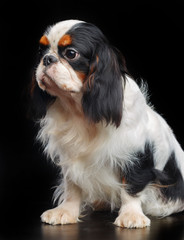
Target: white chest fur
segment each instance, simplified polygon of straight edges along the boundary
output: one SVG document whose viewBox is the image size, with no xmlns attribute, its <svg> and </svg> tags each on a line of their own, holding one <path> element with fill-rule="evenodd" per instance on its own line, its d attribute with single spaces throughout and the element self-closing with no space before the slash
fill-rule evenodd
<svg viewBox="0 0 184 240">
<path fill-rule="evenodd" d="M 72 115 L 63 114 L 59 101 L 56 101 L 48 111 L 46 117 L 41 120 L 41 129 L 38 136 L 45 148 L 45 153 L 54 161 L 65 170 L 65 176 L 77 185 L 80 186 L 83 191 L 83 199 L 88 202 L 92 202 L 98 200 L 105 200 L 113 203 L 117 205 L 119 201 L 120 187 L 121 187 L 118 170 L 113 168 L 113 164 L 110 158 L 108 148 L 109 134 L 111 134 L 108 128 L 102 128 L 101 124 L 92 125 L 79 115 Z"/>
</svg>

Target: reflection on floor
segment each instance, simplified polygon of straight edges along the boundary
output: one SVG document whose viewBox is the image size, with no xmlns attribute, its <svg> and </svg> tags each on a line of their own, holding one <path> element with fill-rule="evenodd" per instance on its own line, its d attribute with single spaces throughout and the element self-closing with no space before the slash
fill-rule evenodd
<svg viewBox="0 0 184 240">
<path fill-rule="evenodd" d="M 151 227 L 143 229 L 124 229 L 114 226 L 113 223 L 118 213 L 102 212 L 94 212 L 90 213 L 83 218 L 83 221 L 77 224 L 59 226 L 61 225 L 53 226 L 41 223 L 38 216 L 33 217 L 27 221 L 24 218 L 22 221 L 13 223 L 11 222 L 7 223 L 5 228 L 3 225 L 4 230 L 0 229 L 0 240 L 12 239 L 13 240 L 69 240 L 133 240 L 162 240 L 169 239 L 180 240 L 184 239 L 184 213 L 179 214 L 175 215 L 162 219 L 152 219 Z"/>
</svg>

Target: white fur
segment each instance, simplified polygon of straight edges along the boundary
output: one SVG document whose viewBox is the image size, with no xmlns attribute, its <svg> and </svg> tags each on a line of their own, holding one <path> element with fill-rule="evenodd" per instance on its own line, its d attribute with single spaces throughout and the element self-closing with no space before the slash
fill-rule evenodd
<svg viewBox="0 0 184 240">
<path fill-rule="evenodd" d="M 175 139 L 172 132 L 164 120 L 146 103 L 145 98 L 137 85 L 131 78 L 127 77 L 124 100 L 124 110 L 123 121 L 118 129 L 110 125 L 106 126 L 100 123 L 92 127 L 86 119 L 72 114 L 67 116 L 63 112 L 64 107 L 59 99 L 50 107 L 45 118 L 41 120 L 41 129 L 39 134 L 39 138 L 43 143 L 45 147 L 45 151 L 54 162 L 59 160 L 59 164 L 64 170 L 64 181 L 70 181 L 74 183 L 82 189 L 81 197 L 82 201 L 91 204 L 96 200 L 109 202 L 112 208 L 120 207 L 123 197 L 121 194 L 122 183 L 118 181 L 116 169 L 121 168 L 123 173 L 124 166 L 132 163 L 132 154 L 142 148 L 147 140 L 156 142 L 155 160 L 155 167 L 161 171 L 164 167 L 167 160 L 173 150 L 177 149 L 178 153 L 176 157 L 178 166 L 182 166 L 181 162 L 184 158 L 183 153 Z M 165 205 L 162 201 L 158 199 L 158 194 L 156 188 L 147 187 L 140 195 L 139 200 L 142 204 L 146 214 L 157 216 L 164 216 L 184 209 L 184 204 L 179 201 Z M 57 197 L 60 196 L 59 204 L 66 199 L 67 192 L 60 193 L 64 190 L 59 185 Z M 91 136 L 89 128 L 94 128 L 94 136 Z M 136 226 L 135 222 L 134 225 L 122 223 L 128 227 Z M 142 227 L 150 225 L 148 219 L 145 226 L 143 223 Z M 78 105 L 78 100 L 76 100 L 76 105 Z M 140 227 L 140 222 L 136 227 Z"/>
<path fill-rule="evenodd" d="M 41 129 L 38 135 L 38 139 L 42 142 L 47 156 L 55 162 L 62 168 L 63 180 L 56 190 L 55 198 L 59 198 L 59 206 L 55 209 L 45 212 L 42 216 L 42 221 L 52 224 L 63 224 L 76 222 L 79 216 L 82 203 L 91 204 L 96 201 L 109 203 L 112 209 L 119 207 L 121 212 L 115 222 L 116 225 L 130 228 L 135 227 L 145 227 L 150 225 L 150 221 L 143 213 L 158 216 L 165 216 L 184 209 L 184 204 L 179 200 L 175 202 L 169 201 L 165 203 L 160 199 L 160 190 L 152 186 L 148 186 L 134 198 L 129 196 L 124 189 L 124 185 L 119 179 L 120 172 L 123 173 L 127 167 L 131 166 L 136 160 L 133 154 L 142 150 L 143 151 L 146 142 L 154 142 L 154 164 L 156 169 L 163 170 L 171 153 L 175 152 L 177 164 L 184 177 L 184 153 L 174 136 L 170 128 L 162 117 L 147 103 L 146 88 L 143 84 L 141 88 L 130 77 L 126 76 L 126 83 L 124 89 L 123 118 L 118 128 L 112 125 L 106 126 L 106 123 L 101 122 L 97 124 L 93 124 L 86 119 L 81 107 L 82 89 L 81 82 L 70 67 L 64 62 L 59 62 L 60 66 L 53 64 L 51 69 L 44 70 L 42 61 L 37 69 L 37 80 L 40 87 L 53 95 L 57 96 L 57 100 L 50 106 L 45 117 L 40 121 Z M 72 21 L 57 23 L 49 32 L 47 36 L 52 45 L 50 51 L 59 58 L 56 52 L 56 44 L 64 33 L 77 22 L 72 20 Z M 63 84 L 68 88 L 64 89 Z M 68 71 L 73 74 L 68 75 Z"/>
<path fill-rule="evenodd" d="M 57 52 L 58 42 L 63 35 L 76 24 L 81 22 L 83 21 L 77 20 L 65 20 L 67 21 L 63 21 L 59 22 L 53 26 L 48 29 L 45 33 L 50 43 L 52 43 L 52 46 L 51 51 Z"/>
<path fill-rule="evenodd" d="M 145 227 L 150 226 L 150 221 L 144 214 L 141 207 L 141 202 L 139 198 L 133 197 L 127 194 L 127 193 L 122 187 L 121 194 L 122 204 L 119 212 L 119 216 L 117 217 L 114 224 L 120 227 L 135 228 L 141 228 Z"/>
<path fill-rule="evenodd" d="M 66 21 L 63 21 L 56 24 L 56 25 L 45 32 L 45 36 L 46 36 L 50 44 L 50 48 L 47 54 L 47 55 L 51 55 L 55 57 L 58 61 L 54 64 L 46 68 L 43 64 L 43 58 L 40 62 L 37 68 L 36 75 L 36 79 L 41 89 L 45 91 L 46 90 L 52 95 L 58 95 L 58 90 L 61 90 L 74 92 L 78 92 L 81 90 L 82 86 L 81 80 L 78 77 L 76 73 L 70 66 L 66 60 L 60 58 L 57 52 L 58 43 L 62 36 L 72 27 L 76 24 L 81 22 L 82 21 L 74 20 L 70 20 Z M 54 86 L 54 90 L 53 92 L 53 88 Z M 55 84 L 55 86 L 52 85 Z"/>
</svg>

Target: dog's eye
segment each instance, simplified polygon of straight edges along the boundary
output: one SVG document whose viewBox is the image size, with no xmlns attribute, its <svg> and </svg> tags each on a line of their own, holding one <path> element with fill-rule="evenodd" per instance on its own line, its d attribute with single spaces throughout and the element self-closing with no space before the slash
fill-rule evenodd
<svg viewBox="0 0 184 240">
<path fill-rule="evenodd" d="M 64 55 L 67 59 L 72 60 L 73 60 L 79 57 L 79 54 L 76 50 L 72 49 L 67 49 L 64 53 Z"/>
</svg>

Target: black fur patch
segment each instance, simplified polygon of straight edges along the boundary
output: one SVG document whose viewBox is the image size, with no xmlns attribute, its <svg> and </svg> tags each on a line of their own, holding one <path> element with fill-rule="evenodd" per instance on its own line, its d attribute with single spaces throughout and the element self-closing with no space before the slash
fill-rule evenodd
<svg viewBox="0 0 184 240">
<path fill-rule="evenodd" d="M 30 119 L 36 120 L 40 119 L 45 116 L 48 108 L 55 100 L 56 98 L 48 94 L 47 92 L 40 89 L 37 83 L 34 75 L 33 76 L 33 81 L 35 82 L 33 88 L 33 90 L 31 94 L 29 94 L 30 98 L 29 99 L 29 106 L 27 114 Z"/>
<path fill-rule="evenodd" d="M 154 167 L 153 154 L 154 149 L 152 145 L 148 143 L 145 144 L 144 152 L 138 152 L 133 155 L 134 160 L 134 164 L 131 166 L 129 166 L 126 168 L 125 177 L 127 185 L 126 189 L 129 194 L 134 195 L 143 190 L 146 186 L 146 185 L 155 180 L 155 173 L 152 171 Z"/>
<path fill-rule="evenodd" d="M 111 46 L 101 30 L 92 24 L 88 23 L 78 23 L 67 32 L 72 38 L 72 44 L 68 47 L 72 47 L 80 53 L 80 58 L 75 61 L 68 61 L 75 71 L 82 71 L 86 76 L 84 87 L 84 92 L 83 96 L 82 103 L 83 110 L 86 116 L 92 121 L 96 123 L 104 120 L 107 124 L 111 123 L 116 125 L 117 128 L 120 124 L 122 116 L 123 87 L 122 84 L 123 84 L 124 76 L 127 71 L 124 59 L 120 52 L 112 46 Z M 63 49 L 59 47 L 58 50 L 61 57 L 62 55 Z"/>
<path fill-rule="evenodd" d="M 165 195 L 166 199 L 175 200 L 179 198 L 180 199 L 184 200 L 184 182 L 180 171 L 177 165 L 175 157 L 175 156 L 174 152 L 170 157 L 163 171 L 163 174 L 167 177 L 164 179 L 165 178 L 160 178 L 159 181 L 162 185 L 168 185 L 168 187 L 161 188 L 161 191 L 164 197 Z"/>
<path fill-rule="evenodd" d="M 129 194 L 135 195 L 143 190 L 147 185 L 151 183 L 158 187 L 158 189 L 160 185 L 160 191 L 167 202 L 168 199 L 173 200 L 180 199 L 184 199 L 184 184 L 181 173 L 176 163 L 174 151 L 170 156 L 163 170 L 163 171 L 158 170 L 154 168 L 154 145 L 146 143 L 145 146 L 144 152 L 139 152 L 134 154 L 135 162 L 131 167 L 127 167 L 125 175 L 126 182 L 127 184 L 126 189 Z"/>
</svg>

